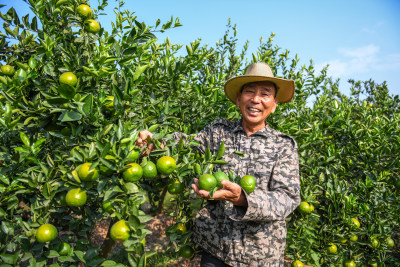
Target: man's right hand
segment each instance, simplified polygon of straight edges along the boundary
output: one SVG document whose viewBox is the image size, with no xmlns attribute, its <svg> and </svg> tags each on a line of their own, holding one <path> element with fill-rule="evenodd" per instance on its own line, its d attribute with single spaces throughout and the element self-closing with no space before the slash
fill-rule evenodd
<svg viewBox="0 0 400 267">
<path fill-rule="evenodd" d="M 151 142 L 148 146 L 148 140 L 149 142 L 152 138 L 153 134 L 147 130 L 145 130 L 139 132 L 139 137 L 136 141 L 136 145 L 140 148 L 144 147 L 142 146 L 147 146 L 147 149 L 144 153 L 143 151 L 143 156 L 149 155 L 150 153 L 154 148 L 154 144 L 152 143 Z"/>
</svg>

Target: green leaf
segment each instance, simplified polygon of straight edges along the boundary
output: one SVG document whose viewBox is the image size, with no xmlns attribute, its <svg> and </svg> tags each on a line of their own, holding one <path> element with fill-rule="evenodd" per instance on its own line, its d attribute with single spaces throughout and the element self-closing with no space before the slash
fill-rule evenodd
<svg viewBox="0 0 400 267">
<path fill-rule="evenodd" d="M 76 121 L 81 120 L 82 116 L 80 113 L 72 111 L 65 111 L 59 116 L 58 120 L 63 121 L 61 122 Z"/>
<path fill-rule="evenodd" d="M 141 65 L 143 66 L 138 66 L 135 71 L 132 75 L 133 75 L 132 77 L 132 81 L 136 81 L 145 70 L 147 69 L 148 65 Z"/>
<path fill-rule="evenodd" d="M 86 260 L 84 258 L 85 254 L 81 251 L 74 251 L 74 254 L 84 263 L 86 263 Z"/>
<path fill-rule="evenodd" d="M 221 158 L 225 152 L 225 147 L 224 142 L 223 140 L 219 147 L 217 153 L 216 158 L 217 160 Z"/>
<path fill-rule="evenodd" d="M 4 234 L 9 235 L 14 235 L 14 228 L 11 223 L 6 221 L 2 221 L 0 228 Z"/>
<path fill-rule="evenodd" d="M 47 254 L 46 252 L 46 257 L 49 258 L 55 258 L 60 256 L 58 252 L 54 250 L 50 250 Z"/>
<path fill-rule="evenodd" d="M 0 173 L 0 181 L 7 185 L 10 185 L 10 182 L 8 178 L 4 175 Z"/>
<path fill-rule="evenodd" d="M 25 145 L 25 146 L 29 148 L 30 146 L 30 141 L 26 134 L 25 133 L 21 131 L 20 133 L 20 137 L 22 141 Z"/>
<path fill-rule="evenodd" d="M 15 265 L 17 261 L 19 256 L 19 252 L 18 252 L 14 254 L 8 254 L 4 253 L 0 255 L 0 257 L 4 262 L 5 263 Z"/>
<path fill-rule="evenodd" d="M 133 229 L 137 230 L 140 226 L 140 224 L 141 224 L 139 219 L 135 216 L 134 215 L 130 215 L 128 220 L 129 224 Z"/>
<path fill-rule="evenodd" d="M 222 164 L 220 165 L 226 164 L 230 164 L 228 162 L 221 160 L 216 160 L 211 162 L 214 164 Z"/>
<path fill-rule="evenodd" d="M 130 182 L 126 183 L 124 187 L 125 187 L 127 195 L 128 194 L 133 194 L 139 192 L 139 189 L 137 185 L 133 183 L 128 183 Z"/>
<path fill-rule="evenodd" d="M 63 97 L 67 99 L 71 99 L 75 96 L 76 92 L 76 88 L 73 87 L 69 85 L 65 84 L 60 84 L 57 88 L 58 93 Z"/>
<path fill-rule="evenodd" d="M 243 153 L 238 151 L 234 151 L 233 153 L 239 155 L 240 157 L 244 157 L 244 154 Z"/>
<path fill-rule="evenodd" d="M 205 153 L 205 160 L 207 161 L 211 160 L 211 155 L 212 157 L 211 152 L 209 146 L 207 146 Z"/>
</svg>

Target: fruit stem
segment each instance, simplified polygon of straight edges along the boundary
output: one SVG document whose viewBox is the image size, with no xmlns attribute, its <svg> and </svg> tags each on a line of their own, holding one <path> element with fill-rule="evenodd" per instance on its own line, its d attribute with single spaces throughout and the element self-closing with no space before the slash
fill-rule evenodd
<svg viewBox="0 0 400 267">
<path fill-rule="evenodd" d="M 167 190 L 167 186 L 165 186 L 163 190 L 160 198 L 160 202 L 158 203 L 157 212 L 160 213 L 162 209 L 166 194 Z"/>
</svg>

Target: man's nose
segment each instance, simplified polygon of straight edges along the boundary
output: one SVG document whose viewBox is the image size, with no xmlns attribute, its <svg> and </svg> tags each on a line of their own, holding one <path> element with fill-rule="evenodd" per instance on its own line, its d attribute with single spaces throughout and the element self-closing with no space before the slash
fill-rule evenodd
<svg viewBox="0 0 400 267">
<path fill-rule="evenodd" d="M 254 96 L 252 99 L 253 102 L 258 103 L 261 101 L 261 97 L 257 94 L 255 95 Z"/>
</svg>

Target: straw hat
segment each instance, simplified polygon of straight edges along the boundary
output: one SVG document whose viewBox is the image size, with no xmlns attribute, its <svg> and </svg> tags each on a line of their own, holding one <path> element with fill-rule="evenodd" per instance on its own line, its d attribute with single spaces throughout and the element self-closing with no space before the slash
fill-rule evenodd
<svg viewBox="0 0 400 267">
<path fill-rule="evenodd" d="M 268 81 L 273 83 L 276 85 L 277 91 L 276 99 L 277 99 L 279 103 L 285 103 L 289 102 L 292 98 L 294 94 L 295 86 L 295 82 L 292 80 L 288 80 L 274 77 L 274 76 L 269 65 L 263 62 L 256 62 L 258 63 L 253 63 L 247 67 L 245 75 L 236 76 L 230 79 L 225 83 L 224 88 L 225 93 L 228 98 L 234 103 L 236 103 L 237 94 L 239 93 L 243 85 L 253 82 Z"/>
</svg>

